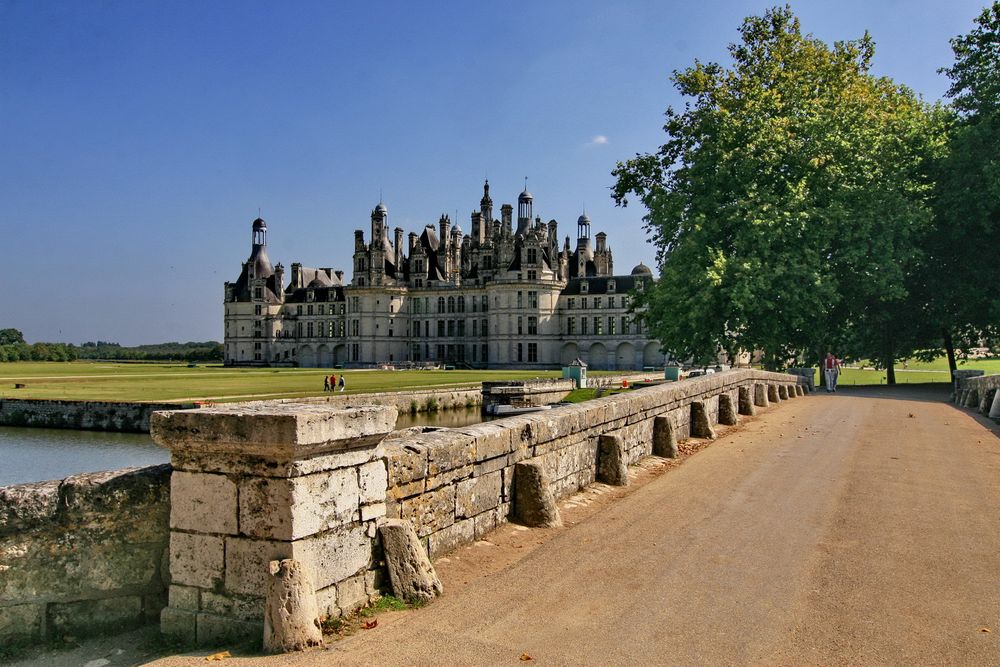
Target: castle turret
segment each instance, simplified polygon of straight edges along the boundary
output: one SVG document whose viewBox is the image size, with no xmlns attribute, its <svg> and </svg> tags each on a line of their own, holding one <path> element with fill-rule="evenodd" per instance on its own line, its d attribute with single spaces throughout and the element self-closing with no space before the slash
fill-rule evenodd
<svg viewBox="0 0 1000 667">
<path fill-rule="evenodd" d="M 531 224 L 533 213 L 533 196 L 526 189 L 518 196 L 518 223 L 515 235 L 523 238 L 527 233 Z"/>
</svg>

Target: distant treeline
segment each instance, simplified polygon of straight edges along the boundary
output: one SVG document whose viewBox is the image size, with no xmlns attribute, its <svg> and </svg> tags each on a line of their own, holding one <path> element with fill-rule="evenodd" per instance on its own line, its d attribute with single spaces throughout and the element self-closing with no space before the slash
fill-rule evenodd
<svg viewBox="0 0 1000 667">
<path fill-rule="evenodd" d="M 29 361 L 71 361 L 79 359 L 139 361 L 193 361 L 200 362 L 221 361 L 223 357 L 223 345 L 213 341 L 180 343 L 176 342 L 128 347 L 115 343 L 101 341 L 85 343 L 79 346 L 63 343 L 38 342 L 27 344 L 21 332 L 15 329 L 0 329 L 0 362 Z"/>
</svg>

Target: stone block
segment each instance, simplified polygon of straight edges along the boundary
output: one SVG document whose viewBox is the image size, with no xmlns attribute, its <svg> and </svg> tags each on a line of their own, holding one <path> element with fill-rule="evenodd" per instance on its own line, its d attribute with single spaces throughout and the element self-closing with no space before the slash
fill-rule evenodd
<svg viewBox="0 0 1000 667">
<path fill-rule="evenodd" d="M 790 398 L 788 393 L 788 389 L 786 385 L 782 384 L 777 386 L 779 400 L 787 400 Z"/>
<path fill-rule="evenodd" d="M 194 587 L 177 585 L 171 584 L 168 589 L 168 603 L 171 608 L 198 611 L 200 608 L 200 595 L 201 589 Z"/>
<path fill-rule="evenodd" d="M 776 385 L 772 384 L 767 384 L 767 399 L 769 403 L 777 403 L 780 399 L 779 391 Z"/>
<path fill-rule="evenodd" d="M 174 471 L 171 477 L 170 528 L 205 533 L 236 535 L 237 531 L 237 485 L 224 475 Z"/>
<path fill-rule="evenodd" d="M 753 386 L 754 405 L 758 407 L 768 407 L 769 403 L 768 396 L 769 391 L 767 385 L 756 383 Z"/>
<path fill-rule="evenodd" d="M 396 486 L 417 480 L 423 480 L 427 475 L 428 455 L 426 446 L 414 443 L 398 443 L 394 442 L 386 447 L 386 459 L 388 471 L 388 486 Z"/>
<path fill-rule="evenodd" d="M 428 477 L 437 476 L 447 471 L 468 467 L 471 475 L 471 467 L 476 461 L 476 448 L 475 439 L 459 433 L 450 433 L 446 431 L 439 431 L 429 435 L 436 436 L 428 448 Z"/>
<path fill-rule="evenodd" d="M 173 450 L 171 459 L 174 470 L 209 473 L 278 478 L 290 478 L 349 467 L 356 467 L 383 457 L 385 452 L 381 445 L 377 447 L 308 455 L 301 459 L 289 458 L 277 458 L 225 452 L 201 452 L 186 450 Z"/>
<path fill-rule="evenodd" d="M 535 527 L 554 527 L 561 526 L 561 520 L 549 480 L 541 461 L 536 459 L 517 463 L 514 470 L 514 487 L 513 492 L 514 512 L 517 519 L 525 525 Z"/>
<path fill-rule="evenodd" d="M 251 478 L 240 483 L 239 525 L 241 534 L 262 539 L 295 540 L 358 520 L 359 514 L 359 490 L 357 469 L 346 468 L 289 479 Z"/>
<path fill-rule="evenodd" d="M 695 400 L 690 404 L 690 433 L 692 437 L 699 438 L 714 439 L 716 435 L 711 423 L 708 411 L 704 401 Z"/>
<path fill-rule="evenodd" d="M 466 518 L 474 516 L 498 506 L 502 499 L 502 490 L 503 482 L 501 473 L 497 471 L 483 476 L 462 481 L 458 483 L 456 491 L 456 518 Z"/>
<path fill-rule="evenodd" d="M 455 519 L 455 502 L 456 490 L 454 486 L 449 486 L 411 498 L 402 501 L 401 517 L 412 522 L 419 536 L 423 537 L 451 525 Z"/>
<path fill-rule="evenodd" d="M 495 508 L 477 515 L 474 517 L 475 523 L 475 539 L 481 539 L 506 520 L 505 505 L 502 504 Z"/>
<path fill-rule="evenodd" d="M 260 596 L 265 589 L 267 568 L 270 561 L 293 557 L 291 542 L 260 540 L 237 537 L 227 537 L 225 547 L 225 592 L 251 596 Z"/>
<path fill-rule="evenodd" d="M 474 465 L 473 476 L 480 477 L 500 470 L 510 465 L 508 454 L 495 458 L 484 460 Z"/>
<path fill-rule="evenodd" d="M 724 393 L 719 396 L 719 402 L 718 423 L 724 425 L 736 425 L 738 421 L 736 409 L 732 396 L 728 393 Z"/>
<path fill-rule="evenodd" d="M 374 533 L 374 521 L 365 524 L 341 527 L 319 535 L 292 543 L 293 558 L 302 562 L 314 576 L 314 589 L 321 589 L 344 580 L 369 568 L 373 561 Z"/>
<path fill-rule="evenodd" d="M 358 468 L 360 499 L 361 504 L 383 503 L 386 497 L 387 483 L 387 474 L 385 462 L 380 460 L 363 465 Z"/>
<path fill-rule="evenodd" d="M 428 477 L 425 482 L 427 492 L 447 485 L 452 484 L 460 480 L 467 479 L 473 476 L 475 466 L 470 464 L 457 468 L 446 470 L 434 475 Z"/>
<path fill-rule="evenodd" d="M 170 640 L 186 643 L 195 643 L 197 634 L 197 612 L 169 607 L 162 610 L 160 617 L 160 633 Z"/>
<path fill-rule="evenodd" d="M 316 598 L 318 610 L 321 620 L 328 618 L 336 618 L 342 615 L 340 610 L 337 606 L 336 601 L 337 596 L 336 585 L 316 591 Z"/>
<path fill-rule="evenodd" d="M 207 591 L 201 593 L 201 611 L 242 621 L 262 621 L 264 616 L 264 595 L 240 595 L 229 593 L 224 594 Z"/>
<path fill-rule="evenodd" d="M 360 508 L 360 518 L 362 522 L 374 521 L 386 516 L 387 508 L 386 503 L 377 503 L 375 504 L 365 505 Z"/>
<path fill-rule="evenodd" d="M 55 603 L 49 604 L 47 612 L 47 632 L 50 636 L 61 637 L 67 635 L 75 636 L 114 633 L 142 626 L 144 619 L 142 596 L 124 596 L 102 599 Z"/>
<path fill-rule="evenodd" d="M 511 429 L 498 425 L 489 423 L 478 424 L 474 429 L 467 429 L 462 431 L 473 436 L 474 440 L 477 462 L 504 456 L 512 450 L 512 433 Z"/>
<path fill-rule="evenodd" d="M 226 560 L 224 544 L 224 538 L 217 536 L 172 532 L 170 538 L 170 565 L 171 581 L 176 584 L 211 589 L 222 581 Z"/>
<path fill-rule="evenodd" d="M 369 601 L 369 597 L 366 585 L 366 577 L 367 573 L 361 573 L 341 581 L 336 584 L 337 597 L 337 605 L 342 614 L 348 614 L 366 605 Z"/>
<path fill-rule="evenodd" d="M 0 645 L 12 645 L 25 644 L 41 640 L 44 626 L 45 610 L 45 604 L 16 604 L 18 605 L 4 606 L 0 607 Z"/>
<path fill-rule="evenodd" d="M 233 453 L 286 461 L 324 453 L 376 446 L 394 428 L 397 412 L 393 406 L 369 406 L 340 409 L 322 405 L 261 402 L 251 405 L 222 405 L 195 410 L 155 412 L 151 417 L 150 430 L 153 441 L 174 451 Z"/>
<path fill-rule="evenodd" d="M 394 595 L 402 600 L 413 601 L 430 601 L 442 593 L 442 586 L 427 555 L 425 548 L 420 542 L 412 524 L 404 520 L 388 520 L 380 528 L 381 536 L 385 549 L 386 566 Z"/>
<path fill-rule="evenodd" d="M 248 622 L 208 613 L 202 612 L 197 615 L 196 641 L 198 645 L 206 647 L 240 645 L 245 645 L 257 648 L 261 645 L 263 633 L 263 621 L 257 622 Z"/>
<path fill-rule="evenodd" d="M 0 487 L 0 536 L 38 529 L 55 521 L 59 500 L 60 481 L 41 482 Z"/>
<path fill-rule="evenodd" d="M 440 556 L 463 544 L 467 544 L 475 541 L 475 520 L 471 518 L 459 521 L 448 527 L 429 536 L 429 555 L 433 558 Z"/>
<path fill-rule="evenodd" d="M 619 486 L 627 486 L 629 482 L 626 460 L 625 446 L 622 436 L 617 434 L 606 434 L 599 436 L 598 443 L 597 480 L 604 483 Z"/>
<path fill-rule="evenodd" d="M 672 418 L 668 416 L 656 416 L 653 421 L 652 452 L 654 455 L 668 458 L 676 458 L 678 454 L 677 439 L 675 429 Z"/>
<path fill-rule="evenodd" d="M 421 478 L 413 481 L 397 485 L 390 486 L 387 491 L 387 499 L 398 501 L 423 493 L 426 486 L 426 478 Z"/>
</svg>

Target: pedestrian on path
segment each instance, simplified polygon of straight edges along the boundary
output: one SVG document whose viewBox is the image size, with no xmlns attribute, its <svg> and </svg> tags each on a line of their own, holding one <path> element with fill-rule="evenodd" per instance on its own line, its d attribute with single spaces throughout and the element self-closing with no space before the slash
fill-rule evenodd
<svg viewBox="0 0 1000 667">
<path fill-rule="evenodd" d="M 835 392 L 838 378 L 841 366 L 841 361 L 832 354 L 829 351 L 822 363 L 826 384 L 827 392 Z"/>
<path fill-rule="evenodd" d="M 339 379 L 339 391 L 344 393 L 346 385 L 345 378 L 346 377 L 342 373 Z"/>
<path fill-rule="evenodd" d="M 330 382 L 330 377 L 328 376 L 324 376 L 324 392 L 329 391 L 331 387 Z"/>
<path fill-rule="evenodd" d="M 332 374 L 330 377 L 330 391 L 336 391 L 337 385 L 337 378 L 336 374 Z"/>
</svg>

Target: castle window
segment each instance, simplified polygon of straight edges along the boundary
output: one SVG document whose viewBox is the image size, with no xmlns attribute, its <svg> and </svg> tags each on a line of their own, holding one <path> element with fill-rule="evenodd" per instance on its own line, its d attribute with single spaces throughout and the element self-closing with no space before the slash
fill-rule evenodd
<svg viewBox="0 0 1000 667">
<path fill-rule="evenodd" d="M 522 363 L 523 359 L 523 344 L 518 342 L 517 347 L 517 361 Z"/>
<path fill-rule="evenodd" d="M 621 329 L 623 335 L 630 335 L 630 322 L 628 318 L 623 316 L 621 319 Z"/>
<path fill-rule="evenodd" d="M 576 321 L 575 317 L 567 317 L 567 335 L 575 335 L 575 327 Z"/>
<path fill-rule="evenodd" d="M 520 316 L 518 316 L 517 321 L 517 331 L 518 335 L 523 335 L 523 318 Z"/>
<path fill-rule="evenodd" d="M 584 294 L 588 293 L 589 289 L 589 285 L 587 281 L 581 281 L 580 286 L 580 291 L 583 295 Z"/>
<path fill-rule="evenodd" d="M 607 288 L 608 292 L 615 292 L 616 287 L 616 283 L 614 279 L 610 280 L 609 280 L 607 284 Z"/>
<path fill-rule="evenodd" d="M 527 273 L 527 278 L 530 282 L 531 281 L 537 280 L 537 271 L 529 269 Z"/>
<path fill-rule="evenodd" d="M 315 295 L 313 290 L 308 290 L 307 293 L 307 301 L 311 302 L 314 301 Z"/>
<path fill-rule="evenodd" d="M 528 291 L 528 308 L 538 308 L 538 300 L 536 291 Z"/>
<path fill-rule="evenodd" d="M 296 308 L 296 314 L 298 315 L 302 315 L 303 309 L 302 305 L 297 305 Z"/>
<path fill-rule="evenodd" d="M 581 332 L 580 330 L 581 335 L 586 336 L 588 333 L 588 319 L 585 317 L 581 317 L 580 321 L 581 327 Z"/>
<path fill-rule="evenodd" d="M 471 297 L 471 308 L 473 313 L 477 312 L 477 308 L 478 304 L 476 297 Z"/>
<path fill-rule="evenodd" d="M 528 327 L 528 335 L 537 335 L 537 318 L 533 316 L 529 316 L 527 321 Z"/>
<path fill-rule="evenodd" d="M 581 299 L 581 309 L 587 310 L 588 308 L 588 299 L 584 297 L 584 298 Z"/>
<path fill-rule="evenodd" d="M 447 313 L 454 313 L 456 304 L 455 303 L 455 297 L 449 296 L 447 300 Z"/>
<path fill-rule="evenodd" d="M 481 351 L 481 362 L 486 363 L 488 360 L 488 344 L 482 344 Z"/>
<path fill-rule="evenodd" d="M 314 309 L 312 305 L 308 305 L 307 308 L 307 315 L 313 315 L 314 311 Z"/>
<path fill-rule="evenodd" d="M 608 335 L 615 335 L 616 331 L 615 330 L 615 326 L 616 322 L 615 317 L 609 316 L 607 319 Z"/>
<path fill-rule="evenodd" d="M 538 361 L 538 347 L 537 343 L 528 343 L 528 362 L 530 363 Z"/>
<path fill-rule="evenodd" d="M 520 291 L 518 291 L 516 297 L 516 307 L 519 309 L 523 307 L 523 293 Z"/>
<path fill-rule="evenodd" d="M 254 314 L 258 316 L 262 315 L 262 306 L 258 304 L 254 306 Z"/>
<path fill-rule="evenodd" d="M 528 264 L 537 264 L 537 249 L 533 248 L 529 248 L 525 251 L 527 256 L 526 260 Z"/>
<path fill-rule="evenodd" d="M 603 335 L 603 322 L 602 318 L 598 317 L 593 317 L 594 331 L 594 335 Z"/>
<path fill-rule="evenodd" d="M 568 299 L 568 309 L 572 310 L 576 308 L 576 299 L 572 297 L 571 297 L 569 298 Z"/>
<path fill-rule="evenodd" d="M 472 336 L 477 338 L 478 334 L 478 320 L 473 320 L 472 323 Z"/>
<path fill-rule="evenodd" d="M 488 296 L 484 295 L 482 297 L 482 303 L 481 301 L 482 309 L 481 307 L 482 312 L 487 312 L 488 308 Z"/>
<path fill-rule="evenodd" d="M 441 313 L 445 312 L 445 300 L 443 296 L 438 298 L 437 303 L 437 313 Z"/>
<path fill-rule="evenodd" d="M 457 320 L 457 337 L 465 337 L 465 320 Z"/>
<path fill-rule="evenodd" d="M 461 313 L 465 313 L 465 296 L 459 296 L 457 300 L 457 312 Z"/>
<path fill-rule="evenodd" d="M 307 327 L 307 337 L 312 338 L 314 335 L 314 323 L 312 322 L 308 322 Z"/>
<path fill-rule="evenodd" d="M 254 298 L 257 299 L 262 299 L 263 297 L 262 288 L 258 287 L 254 288 Z"/>
<path fill-rule="evenodd" d="M 593 305 L 594 309 L 600 309 L 602 305 L 602 301 L 601 297 L 594 297 L 594 300 Z"/>
<path fill-rule="evenodd" d="M 437 337 L 445 337 L 445 320 L 437 320 Z"/>
<path fill-rule="evenodd" d="M 447 335 L 449 338 L 455 336 L 455 320 L 447 320 Z"/>
<path fill-rule="evenodd" d="M 615 297 L 611 296 L 613 297 L 608 297 L 608 308 L 610 309 L 614 309 L 615 307 Z"/>
</svg>

